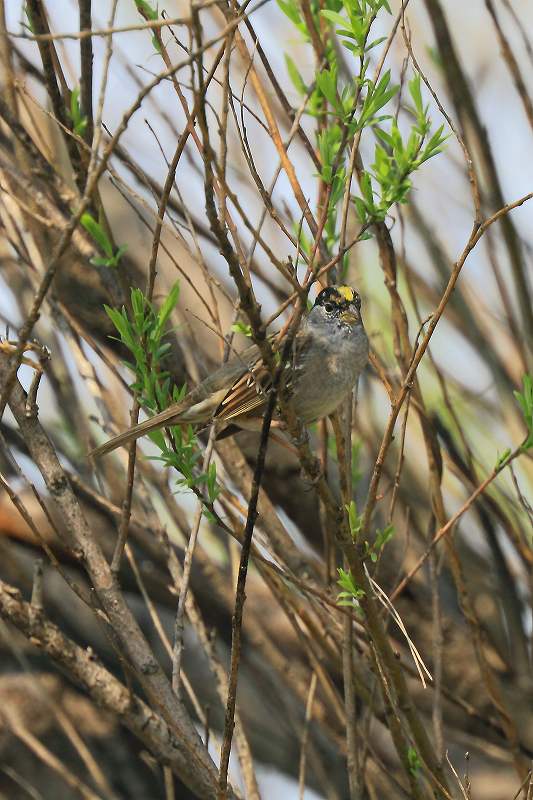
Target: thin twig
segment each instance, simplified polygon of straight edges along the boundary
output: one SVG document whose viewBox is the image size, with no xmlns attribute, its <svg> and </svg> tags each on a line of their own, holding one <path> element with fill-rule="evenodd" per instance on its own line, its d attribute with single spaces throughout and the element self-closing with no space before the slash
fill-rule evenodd
<svg viewBox="0 0 533 800">
<path fill-rule="evenodd" d="M 218 790 L 217 796 L 218 800 L 224 800 L 227 795 L 227 778 L 234 724 L 238 673 L 240 657 L 242 623 L 244 606 L 246 581 L 254 527 L 257 516 L 257 504 L 268 444 L 270 427 L 277 399 L 279 384 L 289 350 L 286 342 L 280 364 L 274 377 L 263 419 L 260 442 L 254 472 L 252 487 L 243 539 L 232 622 L 232 639 L 228 695 L 225 716 L 220 764 Z"/>
<path fill-rule="evenodd" d="M 304 723 L 301 741 L 300 751 L 299 772 L 299 800 L 304 800 L 305 786 L 306 758 L 306 752 L 309 735 L 309 729 L 312 717 L 313 707 L 314 700 L 317 682 L 317 673 L 313 671 L 311 678 L 306 705 Z"/>
<path fill-rule="evenodd" d="M 492 471 L 448 521 L 445 525 L 440 528 L 435 534 L 429 545 L 411 569 L 398 585 L 390 597 L 391 602 L 401 593 L 425 562 L 438 542 L 450 532 L 460 518 L 472 505 L 502 471 L 516 458 L 522 453 L 522 449 L 520 445 L 509 455 L 505 462 L 495 467 Z"/>
<path fill-rule="evenodd" d="M 181 666 L 184 644 L 184 622 L 187 593 L 188 592 L 193 559 L 197 538 L 204 511 L 204 507 L 201 499 L 199 499 L 185 553 L 183 565 L 183 572 L 180 587 L 178 603 L 174 627 L 174 641 L 172 657 L 172 687 L 177 696 L 180 697 L 180 686 Z M 212 425 L 209 434 L 208 442 L 204 454 L 202 469 L 203 473 L 207 472 L 211 461 L 216 435 L 216 427 Z"/>
</svg>

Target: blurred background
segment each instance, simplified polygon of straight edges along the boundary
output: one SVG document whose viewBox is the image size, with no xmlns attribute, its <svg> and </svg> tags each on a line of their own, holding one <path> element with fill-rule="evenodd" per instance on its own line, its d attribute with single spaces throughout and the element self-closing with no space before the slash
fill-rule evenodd
<svg viewBox="0 0 533 800">
<path fill-rule="evenodd" d="M 445 764 L 448 758 L 459 776 L 452 795 L 498 800 L 515 797 L 533 756 L 532 611 L 532 459 L 526 454 L 512 463 L 460 520 L 449 542 L 394 601 L 406 628 L 439 686 L 423 688 L 400 630 L 391 622 L 388 629 L 406 670 L 410 693 Z M 371 573 L 389 595 L 415 563 L 436 529 L 434 476 L 438 473 L 447 520 L 458 510 L 507 448 L 515 448 L 524 437 L 524 424 L 515 397 L 525 372 L 533 372 L 532 205 L 526 203 L 490 228 L 467 259 L 456 288 L 417 373 L 423 402 L 415 398 L 397 423 L 395 440 L 385 464 L 374 528 L 393 523 L 395 533 Z M 157 205 L 175 147 L 187 121 L 171 80 L 160 81 L 128 122 L 98 188 L 113 243 L 128 246 L 118 270 L 89 265 L 95 246 L 83 233 L 65 255 L 33 335 L 51 351 L 38 393 L 39 418 L 54 443 L 97 540 L 111 558 L 126 485 L 127 454 L 121 451 L 94 466 L 86 460 L 86 451 L 129 424 L 132 379 L 103 307 L 128 305 L 130 285 L 145 286 Z M 268 570 L 258 559 L 249 576 L 238 706 L 253 755 L 261 797 L 307 797 L 348 798 L 338 611 Z M 407 34 L 418 63 L 471 154 L 485 217 L 532 191 L 533 7 L 509 0 L 466 3 L 410 2 L 406 10 Z M 86 796 L 14 731 L 14 718 L 100 796 L 155 798 L 172 796 L 157 760 L 8 624 L 2 622 L 2 717 L 0 790 L 6 798 Z M 177 170 L 161 238 L 154 301 L 159 305 L 179 279 L 180 299 L 173 317 L 168 369 L 177 385 L 197 383 L 223 356 L 217 326 L 227 335 L 234 318 L 236 292 L 205 214 L 203 161 L 190 137 Z M 9 0 L 4 10 L 21 123 L 59 179 L 47 200 L 55 206 L 50 225 L 24 217 L 23 192 L 44 191 L 43 169 L 24 162 L 28 183 L 19 182 L 19 203 L 10 198 L 12 176 L 2 169 L 0 304 L 1 333 L 16 340 L 58 232 L 53 227 L 76 190 L 65 139 L 54 120 L 37 44 L 21 35 L 28 32 L 24 3 Z M 435 129 L 443 122 L 450 135 L 444 152 L 416 172 L 408 203 L 386 217 L 397 261 L 397 282 L 413 346 L 422 323 L 434 310 L 474 225 L 474 209 L 463 151 L 426 87 L 422 88 Z M 149 459 L 138 464 L 130 537 L 131 553 L 119 577 L 126 597 L 165 670 L 170 664 L 160 627 L 171 642 L 177 597 L 160 532 L 165 531 L 180 562 L 196 512 L 195 495 L 175 491 L 175 479 Z M 335 604 L 338 555 L 327 541 L 316 493 L 303 477 L 295 455 L 273 442 L 269 449 L 257 538 L 259 555 L 297 578 L 316 580 Z M 351 249 L 346 281 L 361 292 L 365 325 L 382 374 L 370 366 L 360 380 L 354 426 L 355 500 L 362 507 L 390 408 L 386 381 L 397 385 L 401 375 L 388 290 L 375 237 Z M 246 134 L 262 184 L 269 188 L 279 161 L 245 64 L 234 51 L 230 70 L 235 116 L 230 113 L 227 140 L 227 182 L 255 226 L 265 207 L 244 158 L 241 136 Z M 193 562 L 191 591 L 221 662 L 227 667 L 238 545 L 204 518 Z M 356 647 L 357 719 L 368 772 L 365 798 L 412 797 L 400 774 L 361 629 Z M 165 67 L 148 30 L 115 34 L 101 111 L 103 147 L 146 84 Z M 85 581 L 58 537 L 63 520 L 47 518 L 33 493 L 32 484 L 54 514 L 42 479 L 8 409 L 2 419 L 1 471 L 70 575 Z M 318 67 L 312 50 L 275 2 L 266 2 L 250 17 L 260 45 L 288 103 L 296 110 L 302 102 L 286 71 L 285 54 L 290 54 L 308 85 Z M 72 594 L 58 571 L 44 559 L 45 613 L 82 647 L 90 646 L 113 672 L 120 671 L 115 650 L 94 617 Z M 190 685 L 188 707 L 200 733 L 210 730 L 210 752 L 217 761 L 223 709 L 202 637 L 190 618 L 186 627 L 184 672 Z M 29 599 L 39 544 L 6 493 L 0 495 L 1 577 Z M 215 447 L 225 518 L 242 522 L 258 440 L 244 433 Z M 291 290 L 229 200 L 264 320 L 275 312 Z M 317 169 L 297 136 L 287 150 L 311 209 L 317 205 Z M 80 49 L 77 39 L 59 38 L 53 42 L 64 82 L 70 90 L 79 85 Z M 242 31 L 286 142 L 292 124 L 247 30 Z M 297 228 L 301 213 L 283 170 L 272 191 L 272 203 L 288 229 Z M 52 33 L 79 30 L 79 9 L 74 2 L 43 3 Z M 267 213 L 261 233 L 278 260 L 297 259 L 296 249 Z M 400 29 L 385 60 L 397 83 L 413 75 Z M 184 58 L 191 43 L 186 25 L 161 30 L 173 64 Z M 317 425 L 311 435 L 335 490 L 339 481 L 334 456 L 327 462 L 331 430 Z M 93 37 L 94 112 L 105 70 L 107 38 Z M 214 82 L 209 91 L 209 121 L 216 153 L 222 88 Z M 204 40 L 219 34 L 225 22 L 215 5 L 201 11 Z M 2 157 L 24 170 L 7 118 L 3 116 Z M 134 2 L 118 1 L 114 27 L 136 26 L 141 19 Z M 92 8 L 93 29 L 107 28 L 112 4 L 97 1 Z M 391 3 L 392 15 L 380 13 L 372 32 L 387 37 L 400 3 Z M 167 2 L 157 10 L 170 18 L 191 16 L 188 3 Z M 194 103 L 188 67 L 177 74 L 190 108 Z M 70 728 L 82 737 L 99 769 L 89 767 Z M 362 137 L 361 158 L 366 165 L 373 161 L 373 139 Z M 314 146 L 316 120 L 304 114 L 301 125 Z M 244 785 L 236 755 L 229 773 L 236 786 Z M 27 388 L 34 372 L 23 364 L 18 376 Z M 358 220 L 349 214 L 349 240 L 358 232 Z M 383 44 L 371 51 L 371 69 L 379 62 Z M 355 65 L 343 56 L 344 75 L 352 74 Z M 213 47 L 205 53 L 205 68 L 212 67 Z M 176 797 L 190 796 L 177 782 Z"/>
</svg>

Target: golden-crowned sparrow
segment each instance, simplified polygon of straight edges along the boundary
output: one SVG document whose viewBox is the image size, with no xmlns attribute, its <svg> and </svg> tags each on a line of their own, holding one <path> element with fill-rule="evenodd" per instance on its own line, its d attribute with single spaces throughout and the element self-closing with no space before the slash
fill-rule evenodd
<svg viewBox="0 0 533 800">
<path fill-rule="evenodd" d="M 320 292 L 310 312 L 304 317 L 296 334 L 283 378 L 285 388 L 289 390 L 295 411 L 305 423 L 310 423 L 333 412 L 352 390 L 359 375 L 367 363 L 369 350 L 368 341 L 360 313 L 361 303 L 360 296 L 353 288 L 346 286 L 331 286 Z M 255 430 L 260 429 L 271 377 L 262 360 L 259 349 L 254 345 L 207 377 L 183 400 L 111 439 L 93 451 L 92 455 L 99 456 L 159 428 L 176 425 L 205 424 L 212 420 L 216 421 L 219 436 L 229 435 L 239 429 Z"/>
</svg>

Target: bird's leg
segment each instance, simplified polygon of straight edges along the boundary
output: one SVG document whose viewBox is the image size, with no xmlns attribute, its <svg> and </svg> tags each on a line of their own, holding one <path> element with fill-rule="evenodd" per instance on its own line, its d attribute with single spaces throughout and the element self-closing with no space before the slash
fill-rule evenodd
<svg viewBox="0 0 533 800">
<path fill-rule="evenodd" d="M 309 433 L 307 428 L 304 424 L 300 424 L 298 438 L 293 438 L 294 444 L 288 444 L 284 445 L 299 458 L 300 449 L 309 442 Z M 309 490 L 315 487 L 324 475 L 323 468 L 319 466 L 312 476 L 302 467 L 300 476 L 303 482 Z M 286 434 L 288 426 L 281 418 L 276 426 Z"/>
</svg>

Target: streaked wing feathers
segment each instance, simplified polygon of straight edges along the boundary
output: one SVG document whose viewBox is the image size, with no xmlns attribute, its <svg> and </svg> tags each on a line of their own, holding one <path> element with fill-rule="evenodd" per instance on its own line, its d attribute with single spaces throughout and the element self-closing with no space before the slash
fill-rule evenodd
<svg viewBox="0 0 533 800">
<path fill-rule="evenodd" d="M 180 424 L 203 424 L 215 419 L 225 422 L 235 421 L 238 425 L 238 419 L 260 409 L 265 404 L 265 396 L 271 384 L 271 376 L 262 362 L 259 350 L 256 345 L 252 345 L 235 358 L 215 371 L 187 395 L 181 403 L 176 404 L 116 436 L 94 450 L 89 455 L 100 456 L 139 437 L 159 428 Z M 294 342 L 295 352 L 306 348 L 306 338 L 303 332 L 299 331 Z"/>
<path fill-rule="evenodd" d="M 234 420 L 243 415 L 249 414 L 264 405 L 265 399 L 265 394 L 271 383 L 270 375 L 259 360 L 256 365 L 253 366 L 245 373 L 233 385 L 221 403 L 215 414 L 216 419 L 225 420 Z"/>
</svg>

